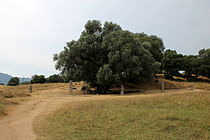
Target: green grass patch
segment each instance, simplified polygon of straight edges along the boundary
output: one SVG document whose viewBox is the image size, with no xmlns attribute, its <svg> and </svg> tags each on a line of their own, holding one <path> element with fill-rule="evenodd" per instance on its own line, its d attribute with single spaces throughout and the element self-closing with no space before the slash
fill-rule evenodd
<svg viewBox="0 0 210 140">
<path fill-rule="evenodd" d="M 210 99 L 210 92 L 201 92 L 194 94 L 170 95 L 155 97 L 120 98 L 116 99 L 99 101 L 88 101 L 75 104 L 70 104 L 67 106 L 48 116 L 37 124 L 35 130 L 38 135 L 38 139 L 49 140 L 178 140 L 190 140 L 199 139 L 205 140 L 210 139 Z"/>
</svg>

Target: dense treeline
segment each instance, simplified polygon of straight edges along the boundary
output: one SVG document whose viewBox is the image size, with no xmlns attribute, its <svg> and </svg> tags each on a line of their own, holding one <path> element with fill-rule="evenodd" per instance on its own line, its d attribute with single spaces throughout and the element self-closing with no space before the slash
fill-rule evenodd
<svg viewBox="0 0 210 140">
<path fill-rule="evenodd" d="M 55 74 L 50 76 L 47 78 L 46 79 L 44 75 L 36 75 L 32 76 L 31 84 L 40 83 L 63 83 L 64 82 L 63 77 L 58 74 Z"/>
<path fill-rule="evenodd" d="M 32 77 L 31 81 L 28 81 L 20 83 L 20 81 L 18 77 L 12 77 L 9 81 L 7 85 L 10 86 L 16 86 L 20 84 L 26 85 L 29 84 L 35 84 L 42 83 L 40 84 L 45 83 L 63 83 L 64 81 L 62 76 L 58 74 L 54 74 L 46 78 L 45 77 L 44 75 L 36 75 L 32 76 Z"/>
<path fill-rule="evenodd" d="M 198 81 L 198 76 L 204 76 L 210 78 L 210 49 L 203 49 L 198 52 L 198 55 L 185 55 L 179 54 L 174 50 L 166 50 L 164 53 L 162 61 L 163 72 L 167 75 L 169 79 L 172 79 L 172 76 L 181 76 L 185 78 L 190 81 Z M 183 71 L 184 73 L 185 74 L 181 74 L 180 71 Z"/>
<path fill-rule="evenodd" d="M 174 76 L 180 76 L 180 71 L 184 71 L 189 79 L 192 77 L 193 73 L 196 77 L 200 75 L 210 77 L 210 50 L 201 50 L 197 56 L 177 54 L 177 52 L 173 50 L 168 50 L 164 51 L 165 48 L 162 39 L 153 35 L 150 36 L 144 33 L 133 33 L 123 29 L 117 24 L 110 22 L 105 22 L 102 26 L 101 21 L 93 20 L 86 22 L 85 29 L 81 34 L 79 39 L 68 42 L 64 50 L 59 53 L 54 55 L 54 61 L 56 61 L 56 69 L 61 71 L 61 75 L 66 83 L 70 80 L 77 81 L 81 81 L 81 80 L 89 82 L 92 86 L 97 87 L 97 91 L 104 92 L 113 85 L 122 85 L 128 82 L 136 83 L 150 81 L 153 77 L 154 73 L 165 73 L 167 77 L 171 78 Z"/>
</svg>

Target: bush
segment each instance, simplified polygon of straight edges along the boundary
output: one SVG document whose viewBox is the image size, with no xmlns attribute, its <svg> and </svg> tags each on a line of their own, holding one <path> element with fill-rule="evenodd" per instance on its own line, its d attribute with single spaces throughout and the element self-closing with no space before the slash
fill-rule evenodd
<svg viewBox="0 0 210 140">
<path fill-rule="evenodd" d="M 10 86 L 15 86 L 19 85 L 20 81 L 18 77 L 12 77 L 9 81 L 7 85 Z"/>
</svg>

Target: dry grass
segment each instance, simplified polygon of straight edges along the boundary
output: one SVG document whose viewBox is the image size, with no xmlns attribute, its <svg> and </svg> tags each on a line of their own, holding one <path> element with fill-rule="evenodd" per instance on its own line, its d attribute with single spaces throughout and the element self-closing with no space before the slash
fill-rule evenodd
<svg viewBox="0 0 210 140">
<path fill-rule="evenodd" d="M 41 90 L 46 90 L 56 88 L 61 88 L 66 87 L 69 85 L 66 83 L 50 83 L 48 84 L 35 84 L 31 85 L 33 86 L 33 91 L 35 92 Z"/>
<path fill-rule="evenodd" d="M 172 81 L 164 79 L 157 79 L 159 80 L 148 82 L 150 83 L 143 83 L 135 84 L 131 84 L 131 83 L 127 85 L 127 88 L 143 89 L 146 90 L 154 90 L 161 89 L 161 81 L 164 81 L 165 89 L 177 89 L 190 88 L 192 84 L 197 86 L 195 87 L 197 88 L 201 86 L 203 87 L 203 85 L 206 85 L 206 87 L 210 86 L 210 84 L 205 83 L 201 83 L 185 82 L 180 82 Z"/>
<path fill-rule="evenodd" d="M 0 89 L 0 96 L 4 97 L 4 98 L 21 97 L 26 97 L 32 95 L 29 92 L 29 86 L 31 85 L 21 85 L 17 86 L 1 86 Z M 42 90 L 46 90 L 56 88 L 63 87 L 67 84 L 63 83 L 57 83 L 55 84 L 33 84 L 32 86 L 33 92 L 34 92 Z"/>
<path fill-rule="evenodd" d="M 5 114 L 5 103 L 6 105 L 4 98 L 2 97 L 0 97 L 0 116 Z"/>
<path fill-rule="evenodd" d="M 19 97 L 23 97 L 30 96 L 29 91 L 26 87 L 22 86 L 16 86 L 14 87 L 6 86 L 3 88 L 2 89 L 0 93 L 1 96 L 5 98 Z"/>
<path fill-rule="evenodd" d="M 170 89 L 174 87 L 174 89 L 179 89 L 188 88 L 201 89 L 206 90 L 210 90 L 210 83 L 204 82 L 179 82 L 167 80 L 164 79 L 164 81 L 166 85 L 166 89 Z"/>
<path fill-rule="evenodd" d="M 23 101 L 25 100 L 21 100 L 27 98 L 22 98 L 20 97 L 28 97 L 32 95 L 33 94 L 29 93 L 29 86 L 31 85 L 20 85 L 18 86 L 0 86 L 0 116 L 6 114 L 5 108 L 11 105 L 18 104 L 19 104 L 19 101 Z M 33 92 L 35 92 L 43 90 L 47 90 L 55 88 L 61 88 L 67 86 L 67 84 L 63 83 L 57 83 L 55 84 L 34 84 L 32 85 L 33 89 Z"/>
<path fill-rule="evenodd" d="M 210 104 L 209 100 L 210 96 L 210 91 L 198 91 L 195 93 L 191 93 L 170 95 L 151 97 L 146 97 L 142 98 L 141 96 L 129 98 L 118 98 L 110 100 L 95 100 L 83 102 L 79 102 L 76 104 L 71 104 L 67 105 L 46 117 L 39 125 L 36 125 L 36 132 L 39 136 L 38 139 L 43 140 L 92 140 L 96 139 L 103 140 L 170 140 L 174 139 L 185 140 L 193 140 L 197 139 L 202 140 L 206 140 L 210 138 L 210 132 L 209 134 L 210 124 L 209 125 L 210 117 Z"/>
</svg>

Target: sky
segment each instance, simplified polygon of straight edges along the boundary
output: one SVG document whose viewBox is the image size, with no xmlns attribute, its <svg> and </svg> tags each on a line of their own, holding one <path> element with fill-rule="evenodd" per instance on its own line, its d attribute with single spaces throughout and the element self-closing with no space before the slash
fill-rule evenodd
<svg viewBox="0 0 210 140">
<path fill-rule="evenodd" d="M 102 22 L 111 21 L 120 25 L 123 29 L 131 31 L 135 33 L 139 32 L 143 32 L 150 35 L 156 35 L 162 38 L 166 49 L 173 49 L 182 54 L 197 54 L 198 51 L 204 48 L 210 48 L 210 0 L 0 0 L 0 72 L 6 73 L 13 76 L 26 77 L 30 77 L 35 74 L 42 74 L 47 76 L 60 72 L 55 70 L 55 64 L 53 61 L 53 54 L 61 52 L 67 41 L 75 40 L 79 38 L 80 34 L 84 30 L 84 26 L 87 21 L 95 19 Z"/>
</svg>

